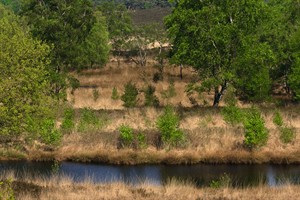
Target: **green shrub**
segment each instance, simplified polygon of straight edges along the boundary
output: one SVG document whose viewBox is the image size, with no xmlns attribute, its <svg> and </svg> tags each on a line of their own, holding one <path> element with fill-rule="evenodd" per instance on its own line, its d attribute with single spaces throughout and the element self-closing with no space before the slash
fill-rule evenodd
<svg viewBox="0 0 300 200">
<path fill-rule="evenodd" d="M 7 180 L 0 181 L 0 199 L 3 200 L 1 199 L 10 200 L 14 200 L 16 199 L 15 196 L 12 184 L 13 181 L 9 179 Z"/>
<path fill-rule="evenodd" d="M 156 123 L 159 130 L 160 131 L 162 140 L 164 144 L 171 146 L 176 146 L 181 145 L 184 141 L 185 139 L 183 131 L 179 129 L 179 118 L 172 107 L 171 106 L 167 106 L 164 111 L 163 113 L 158 119 Z"/>
<path fill-rule="evenodd" d="M 99 96 L 99 92 L 98 89 L 93 89 L 93 100 L 96 101 L 97 101 L 100 95 Z"/>
<path fill-rule="evenodd" d="M 210 183 L 210 187 L 213 188 L 217 189 L 220 188 L 228 187 L 230 186 L 232 181 L 231 180 L 230 176 L 225 173 L 224 172 L 224 176 L 223 174 L 219 179 L 215 180 L 214 180 Z"/>
<path fill-rule="evenodd" d="M 61 128 L 63 132 L 68 132 L 68 133 L 72 131 L 75 126 L 74 120 L 75 118 L 75 113 L 74 109 L 70 108 L 67 108 L 64 112 L 63 119 L 62 123 Z"/>
<path fill-rule="evenodd" d="M 276 111 L 274 114 L 273 119 L 273 123 L 279 127 L 282 127 L 283 125 L 283 120 L 281 115 L 279 111 Z"/>
<path fill-rule="evenodd" d="M 56 145 L 58 145 L 60 143 L 62 136 L 61 132 L 55 128 L 55 121 L 51 119 L 47 119 L 43 121 L 41 125 L 40 135 L 43 142 L 47 144 Z"/>
<path fill-rule="evenodd" d="M 283 143 L 288 143 L 292 142 L 296 135 L 295 133 L 295 129 L 290 127 L 281 127 L 280 130 L 280 138 Z"/>
<path fill-rule="evenodd" d="M 96 112 L 90 109 L 89 109 L 86 108 L 81 111 L 80 120 L 78 126 L 78 131 L 81 132 L 88 132 L 100 130 L 102 128 L 107 124 L 108 120 L 106 116 L 105 115 L 99 116 L 96 113 Z"/>
<path fill-rule="evenodd" d="M 122 147 L 131 147 L 133 144 L 134 140 L 134 136 L 133 129 L 130 127 L 126 125 L 122 125 L 119 129 L 120 135 L 120 143 Z"/>
<path fill-rule="evenodd" d="M 145 134 L 141 133 L 138 133 L 137 136 L 138 147 L 143 149 L 147 147 L 146 137 Z"/>
<path fill-rule="evenodd" d="M 125 86 L 125 90 L 123 96 L 122 94 L 121 99 L 124 103 L 124 106 L 127 107 L 134 107 L 136 105 L 137 101 L 138 90 L 137 89 L 135 85 L 130 82 L 128 82 Z"/>
<path fill-rule="evenodd" d="M 154 95 L 155 91 L 155 87 L 150 85 L 148 85 L 147 89 L 145 91 L 145 105 L 148 106 L 153 106 L 158 107 L 159 105 L 159 101 L 157 97 L 157 96 Z"/>
<path fill-rule="evenodd" d="M 243 122 L 244 116 L 244 114 L 241 109 L 233 105 L 229 105 L 231 106 L 224 107 L 221 112 L 221 113 L 223 116 L 225 121 L 230 124 L 233 125 L 235 125 Z"/>
<path fill-rule="evenodd" d="M 116 100 L 118 100 L 120 98 L 117 90 L 115 86 L 114 88 L 113 86 L 111 99 Z"/>
<path fill-rule="evenodd" d="M 244 141 L 246 146 L 251 149 L 262 146 L 263 145 L 267 142 L 268 136 L 268 132 L 266 128 L 265 127 L 264 121 L 262 117 L 260 112 L 257 109 L 253 108 L 247 112 L 244 122 L 245 136 L 245 141 Z"/>
</svg>

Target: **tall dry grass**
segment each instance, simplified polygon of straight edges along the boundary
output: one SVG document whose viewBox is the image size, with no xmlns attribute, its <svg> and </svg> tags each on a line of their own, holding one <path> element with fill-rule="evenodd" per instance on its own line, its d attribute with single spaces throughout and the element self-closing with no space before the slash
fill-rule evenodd
<svg viewBox="0 0 300 200">
<path fill-rule="evenodd" d="M 107 199 L 145 199 L 149 200 L 160 199 L 174 200 L 180 199 L 184 200 L 189 199 L 238 199 L 260 199 L 269 200 L 273 199 L 280 200 L 284 200 L 288 199 L 295 200 L 300 198 L 300 186 L 290 185 L 286 185 L 275 187 L 270 187 L 262 185 L 256 187 L 242 188 L 238 188 L 222 187 L 217 189 L 209 188 L 196 188 L 193 184 L 172 179 L 164 185 L 162 186 L 153 185 L 146 181 L 138 185 L 132 185 L 119 182 L 115 182 L 103 184 L 95 184 L 89 179 L 83 182 L 77 183 L 72 182 L 68 177 L 54 177 L 50 179 L 34 179 L 30 177 L 21 180 L 13 179 L 13 183 L 12 185 L 16 199 L 20 199 L 24 200 L 31 199 L 40 199 L 63 200 L 68 199 L 77 200 L 82 199 L 86 200 Z M 11 175 L 0 178 L 12 178 Z"/>
</svg>

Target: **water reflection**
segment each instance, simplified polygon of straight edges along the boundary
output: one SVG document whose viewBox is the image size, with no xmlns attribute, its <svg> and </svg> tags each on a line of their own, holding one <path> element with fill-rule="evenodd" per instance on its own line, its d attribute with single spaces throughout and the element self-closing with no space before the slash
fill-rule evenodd
<svg viewBox="0 0 300 200">
<path fill-rule="evenodd" d="M 96 183 L 103 182 L 121 181 L 132 184 L 137 184 L 146 181 L 152 184 L 160 185 L 164 184 L 169 180 L 173 178 L 183 180 L 187 180 L 192 182 L 198 186 L 208 186 L 213 180 L 217 180 L 225 174 L 230 178 L 232 186 L 237 187 L 244 187 L 253 186 L 261 184 L 266 184 L 273 187 L 287 183 L 296 184 L 300 184 L 300 169 L 298 165 L 204 165 L 206 164 L 186 166 L 178 165 L 173 166 L 163 165 L 149 165 L 127 166 L 121 166 L 98 164 L 87 164 L 67 162 L 61 162 L 56 172 L 60 175 L 64 175 L 72 178 L 75 182 L 79 182 L 88 179 Z M 49 177 L 53 176 L 53 163 L 49 162 L 33 162 L 19 161 L 15 162 L 12 161 L 8 162 L 0 162 L 0 173 L 9 170 L 15 171 L 18 177 L 30 176 L 34 177 L 38 176 Z"/>
</svg>

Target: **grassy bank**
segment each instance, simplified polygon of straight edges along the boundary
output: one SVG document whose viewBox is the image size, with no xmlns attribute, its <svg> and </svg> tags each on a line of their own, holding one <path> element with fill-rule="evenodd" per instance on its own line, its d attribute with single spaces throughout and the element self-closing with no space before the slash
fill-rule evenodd
<svg viewBox="0 0 300 200">
<path fill-rule="evenodd" d="M 183 182 L 175 180 L 170 180 L 165 186 L 156 186 L 145 182 L 139 185 L 134 186 L 118 182 L 114 183 L 100 184 L 95 184 L 88 180 L 81 183 L 73 183 L 68 177 L 54 177 L 50 179 L 37 179 L 29 178 L 21 180 L 17 180 L 11 177 L 6 181 L 2 181 L 0 188 L 0 193 L 4 199 L 8 197 L 13 197 L 24 200 L 31 199 L 51 199 L 55 200 L 64 199 L 86 199 L 84 200 L 93 199 L 150 199 L 148 200 L 157 199 L 211 199 L 262 199 L 266 200 L 271 199 L 283 200 L 288 199 L 300 199 L 300 186 L 288 185 L 277 187 L 260 186 L 245 188 L 233 188 L 225 186 L 220 188 L 197 188 L 188 182 Z"/>
<path fill-rule="evenodd" d="M 201 108 L 177 110 L 180 120 L 179 128 L 183 131 L 185 138 L 184 143 L 177 147 L 168 146 L 161 144 L 160 137 L 160 133 L 156 126 L 156 120 L 162 113 L 164 109 L 158 108 L 136 108 L 132 109 L 115 111 L 97 110 L 99 111 L 88 111 L 87 120 L 83 117 L 82 113 L 86 113 L 88 110 L 75 110 L 72 128 L 65 130 L 61 143 L 57 146 L 53 145 L 47 145 L 33 140 L 29 145 L 21 141 L 17 144 L 13 143 L 3 143 L 0 149 L 0 158 L 8 160 L 24 159 L 37 161 L 56 160 L 62 161 L 66 160 L 80 162 L 91 162 L 115 164 L 124 164 L 128 165 L 137 164 L 181 164 L 214 163 L 258 164 L 265 163 L 285 164 L 300 163 L 300 149 L 299 144 L 300 140 L 299 129 L 300 121 L 298 112 L 299 108 L 281 111 L 284 122 L 289 124 L 289 126 L 294 127 L 295 134 L 291 141 L 286 144 L 281 137 L 281 129 L 276 126 L 273 121 L 274 115 L 274 109 L 262 109 L 262 113 L 268 133 L 268 140 L 265 145 L 251 150 L 245 147 L 244 140 L 244 127 L 240 124 L 233 125 L 227 123 L 222 115 L 222 109 Z M 120 134 L 119 127 L 125 124 L 133 129 L 134 134 L 142 134 L 144 137 L 144 146 L 132 145 L 127 147 L 120 145 Z"/>
</svg>

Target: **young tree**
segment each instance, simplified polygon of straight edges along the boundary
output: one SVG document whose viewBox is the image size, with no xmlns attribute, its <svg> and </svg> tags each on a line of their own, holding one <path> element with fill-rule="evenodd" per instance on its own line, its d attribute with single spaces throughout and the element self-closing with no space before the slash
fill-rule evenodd
<svg viewBox="0 0 300 200">
<path fill-rule="evenodd" d="M 166 24 L 170 38 L 173 44 L 172 55 L 171 62 L 179 64 L 186 64 L 192 66 L 198 71 L 202 81 L 202 87 L 206 89 L 214 88 L 214 106 L 218 106 L 221 98 L 229 83 L 235 83 L 237 69 L 250 68 L 256 65 L 261 66 L 266 63 L 270 64 L 269 62 L 270 56 L 264 56 L 271 52 L 268 44 L 260 41 L 260 33 L 259 28 L 268 21 L 269 17 L 267 10 L 267 6 L 265 0 L 242 0 L 238 1 L 226 0 L 222 1 L 216 0 L 211 0 L 195 1 L 183 0 L 177 2 L 172 14 L 167 17 Z M 260 54 L 260 62 L 247 62 L 247 67 L 242 63 L 250 59 L 243 57 L 249 55 L 250 49 L 257 45 L 262 47 L 259 49 L 267 52 L 255 52 Z M 253 83 L 261 84 L 259 80 L 253 81 Z M 254 74 L 248 74 L 249 77 Z"/>
<path fill-rule="evenodd" d="M 120 63 L 119 57 L 121 56 L 122 51 L 124 51 L 126 43 L 129 39 L 131 33 L 133 29 L 132 21 L 128 11 L 125 5 L 113 1 L 111 2 L 103 2 L 99 4 L 98 9 L 105 16 L 108 29 L 110 42 L 111 42 L 112 50 L 115 51 L 117 56 L 118 61 L 119 65 Z"/>
<path fill-rule="evenodd" d="M 77 62 L 81 64 L 81 66 L 89 66 L 90 68 L 94 68 L 94 66 L 100 67 L 102 66 L 107 62 L 109 54 L 110 49 L 109 42 L 109 35 L 107 29 L 105 18 L 101 13 L 100 11 L 96 11 L 94 15 L 95 15 L 96 19 L 96 22 L 88 35 L 85 40 L 79 48 L 79 50 L 78 50 L 82 55 Z"/>
</svg>

